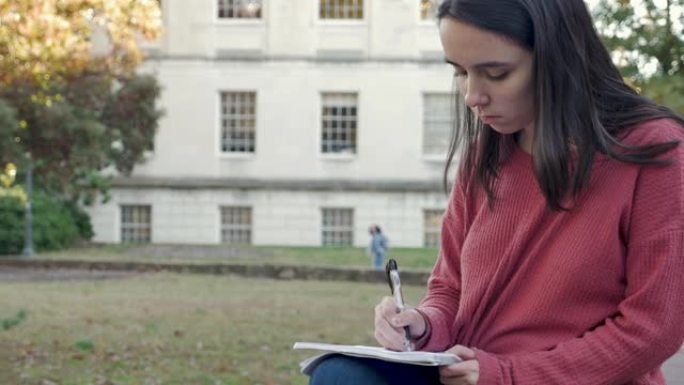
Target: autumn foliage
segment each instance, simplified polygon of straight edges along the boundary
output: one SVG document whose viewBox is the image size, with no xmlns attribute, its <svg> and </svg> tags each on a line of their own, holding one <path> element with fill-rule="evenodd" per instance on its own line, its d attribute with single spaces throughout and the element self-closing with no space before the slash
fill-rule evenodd
<svg viewBox="0 0 684 385">
<path fill-rule="evenodd" d="M 0 0 L 0 81 L 3 86 L 11 85 L 17 81 L 44 83 L 76 76 L 84 72 L 106 72 L 119 76 L 130 74 L 143 58 L 138 46 L 138 39 L 156 40 L 161 32 L 161 20 L 158 2 L 150 0 Z M 93 46 L 93 39 L 100 34 L 108 36 L 108 46 L 100 50 Z"/>
<path fill-rule="evenodd" d="M 101 172 L 106 169 L 115 169 L 125 174 L 144 158 L 144 153 L 151 148 L 161 112 L 155 106 L 161 89 L 154 77 L 137 73 L 136 69 L 143 59 L 140 41 L 159 39 L 161 32 L 161 16 L 158 1 L 151 0 L 0 0 L 0 168 L 9 163 L 18 164 L 19 173 L 25 170 L 29 157 L 34 166 L 36 183 L 42 189 L 54 192 L 68 199 L 92 197 L 95 190 L 107 191 L 108 178 Z"/>
</svg>

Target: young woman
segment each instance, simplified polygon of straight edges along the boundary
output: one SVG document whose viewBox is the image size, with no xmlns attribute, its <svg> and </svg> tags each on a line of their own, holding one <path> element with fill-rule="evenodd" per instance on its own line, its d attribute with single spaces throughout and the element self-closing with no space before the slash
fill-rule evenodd
<svg viewBox="0 0 684 385">
<path fill-rule="evenodd" d="M 386 348 L 398 350 L 405 344 L 403 327 L 408 326 L 416 348 L 431 351 L 451 351 L 464 361 L 437 369 L 398 365 L 337 356 L 322 363 L 312 375 L 311 384 L 562 384 L 666 384 L 659 366 L 680 348 L 684 339 L 684 150 L 684 121 L 671 111 L 640 96 L 624 82 L 596 33 L 583 0 L 446 0 L 439 9 L 439 27 L 446 61 L 453 65 L 463 108 L 460 113 L 449 158 L 461 153 L 459 170 L 443 221 L 440 254 L 429 281 L 427 295 L 417 307 L 398 314 L 391 298 L 386 298 L 375 308 L 375 337 Z"/>
</svg>

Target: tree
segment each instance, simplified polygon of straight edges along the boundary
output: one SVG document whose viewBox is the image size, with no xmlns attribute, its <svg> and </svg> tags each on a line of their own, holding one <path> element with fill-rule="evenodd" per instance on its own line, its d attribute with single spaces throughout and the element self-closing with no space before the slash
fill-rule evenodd
<svg viewBox="0 0 684 385">
<path fill-rule="evenodd" d="M 112 167 L 125 174 L 130 173 L 151 147 L 161 112 L 154 106 L 161 89 L 153 76 L 136 74 L 135 70 L 143 57 L 137 42 L 142 38 L 153 39 L 159 37 L 161 26 L 159 3 L 153 0 L 0 0 L 0 166 L 8 163 L 23 164 L 29 154 L 34 164 L 37 185 L 69 199 L 88 198 L 95 189 L 107 191 L 108 179 L 101 171 Z M 98 36 L 108 37 L 98 44 Z"/>
<path fill-rule="evenodd" d="M 0 85 L 10 85 L 18 81 L 44 83 L 86 72 L 99 72 L 104 71 L 117 75 L 126 75 L 131 73 L 142 58 L 137 42 L 138 35 L 147 39 L 156 39 L 161 31 L 159 3 L 154 0 L 0 0 Z M 109 50 L 102 55 L 94 55 L 93 38 L 101 32 L 109 36 Z"/>
<path fill-rule="evenodd" d="M 600 32 L 626 79 L 643 93 L 658 102 L 668 106 L 679 113 L 684 115 L 684 0 L 600 0 L 593 11 Z"/>
</svg>

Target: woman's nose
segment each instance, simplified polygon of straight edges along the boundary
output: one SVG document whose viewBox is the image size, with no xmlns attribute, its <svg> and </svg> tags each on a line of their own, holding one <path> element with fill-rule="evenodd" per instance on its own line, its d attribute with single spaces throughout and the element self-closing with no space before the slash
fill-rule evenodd
<svg viewBox="0 0 684 385">
<path fill-rule="evenodd" d="M 473 108 L 480 107 L 485 105 L 489 103 L 489 97 L 484 91 L 481 87 L 474 82 L 469 80 L 466 85 L 465 94 L 465 103 L 468 107 Z"/>
</svg>

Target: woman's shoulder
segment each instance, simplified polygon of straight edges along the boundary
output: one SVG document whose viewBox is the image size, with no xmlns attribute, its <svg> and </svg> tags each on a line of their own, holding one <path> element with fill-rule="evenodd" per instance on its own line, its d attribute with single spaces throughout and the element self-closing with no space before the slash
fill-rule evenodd
<svg viewBox="0 0 684 385">
<path fill-rule="evenodd" d="M 676 120 L 669 118 L 659 118 L 642 122 L 628 128 L 624 132 L 620 140 L 622 144 L 630 146 L 642 146 L 677 141 L 681 142 L 684 141 L 684 126 Z"/>
</svg>

